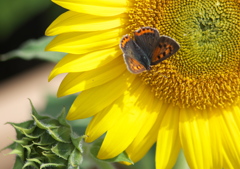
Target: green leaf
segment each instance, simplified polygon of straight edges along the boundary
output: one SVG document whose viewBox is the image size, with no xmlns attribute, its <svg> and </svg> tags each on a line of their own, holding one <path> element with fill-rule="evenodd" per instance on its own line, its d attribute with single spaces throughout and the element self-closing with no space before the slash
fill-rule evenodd
<svg viewBox="0 0 240 169">
<path fill-rule="evenodd" d="M 123 153 L 122 153 L 115 157 L 110 159 L 103 160 L 101 161 L 112 162 L 128 162 L 132 164 L 134 164 L 133 162 L 124 151 Z M 103 141 L 103 139 L 100 139 L 98 140 L 94 143 L 93 144 L 90 150 L 91 154 L 96 158 L 97 158 L 97 155 L 100 149 L 101 145 Z"/>
<path fill-rule="evenodd" d="M 53 149 L 51 149 L 53 153 L 54 153 L 58 156 L 66 160 L 67 160 L 74 149 L 74 146 L 71 144 L 62 143 L 58 143 L 53 147 L 51 148 Z"/>
<path fill-rule="evenodd" d="M 71 154 L 68 160 L 68 169 L 78 169 L 82 163 L 83 159 L 82 154 L 79 150 L 75 148 Z"/>
<path fill-rule="evenodd" d="M 57 52 L 49 52 L 45 51 L 45 48 L 49 42 L 54 38 L 52 37 L 42 37 L 42 38 L 35 40 L 29 40 L 26 42 L 22 44 L 20 48 L 12 51 L 8 53 L 1 55 L 0 56 L 0 61 L 4 61 L 15 58 L 21 58 L 27 60 L 35 59 L 39 59 L 54 62 L 58 62 L 62 57 L 66 55 L 65 53 Z"/>
</svg>

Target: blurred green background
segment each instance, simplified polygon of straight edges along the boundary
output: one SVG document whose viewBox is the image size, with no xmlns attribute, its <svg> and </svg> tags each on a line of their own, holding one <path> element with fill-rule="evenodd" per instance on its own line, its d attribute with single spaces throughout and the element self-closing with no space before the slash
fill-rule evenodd
<svg viewBox="0 0 240 169">
<path fill-rule="evenodd" d="M 66 10 L 48 0 L 0 0 L 0 46 L 0 60 L 5 60 L 4 54 L 17 49 L 21 47 L 22 44 L 30 39 L 37 39 L 44 36 L 45 30 L 48 26 L 58 15 L 62 13 Z M 19 58 L 11 59 L 4 62 L 0 62 L 0 81 L 7 79 L 21 72 L 40 64 L 44 63 L 45 61 L 38 59 L 34 59 L 34 54 L 32 52 L 33 58 L 32 60 L 26 60 Z"/>
<path fill-rule="evenodd" d="M 32 68 L 50 61 L 52 62 L 56 62 L 65 54 L 52 52 L 51 54 L 48 52 L 44 52 L 44 48 L 51 38 L 45 38 L 44 33 L 46 29 L 54 19 L 66 10 L 53 3 L 49 0 L 0 0 L 0 25 L 1 23 L 0 32 L 0 82 L 5 81 L 12 77 L 16 76 L 20 73 L 30 70 Z M 68 110 L 75 97 L 75 96 L 66 97 L 58 99 L 55 97 L 49 96 L 48 100 L 48 104 L 46 108 L 42 113 L 45 114 L 51 113 L 49 114 L 59 113 L 64 105 Z M 139 162 L 132 166 L 124 166 L 116 163 L 118 169 L 155 169 L 155 148 L 153 147 L 145 157 Z M 89 119 L 82 121 L 74 121 L 71 123 L 77 133 L 83 134 Z M 89 157 L 85 158 L 89 160 L 84 161 L 83 168 L 88 169 L 94 169 L 96 168 Z M 175 169 L 179 168 L 183 169 L 187 167 L 182 155 L 181 155 L 179 160 Z"/>
</svg>

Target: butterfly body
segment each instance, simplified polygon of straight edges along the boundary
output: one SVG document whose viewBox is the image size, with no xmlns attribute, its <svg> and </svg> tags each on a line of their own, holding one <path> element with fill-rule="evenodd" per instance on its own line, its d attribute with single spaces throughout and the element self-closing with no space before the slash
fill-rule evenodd
<svg viewBox="0 0 240 169">
<path fill-rule="evenodd" d="M 151 69 L 151 65 L 155 65 L 168 58 L 172 55 L 177 52 L 180 47 L 178 43 L 174 40 L 171 38 L 167 36 L 160 36 L 158 30 L 150 27 L 142 27 L 134 32 L 134 39 L 133 39 L 128 35 L 124 35 L 120 42 L 120 47 L 123 52 L 123 57 L 129 71 L 132 73 L 136 74 L 141 73 L 146 70 L 150 70 Z"/>
</svg>

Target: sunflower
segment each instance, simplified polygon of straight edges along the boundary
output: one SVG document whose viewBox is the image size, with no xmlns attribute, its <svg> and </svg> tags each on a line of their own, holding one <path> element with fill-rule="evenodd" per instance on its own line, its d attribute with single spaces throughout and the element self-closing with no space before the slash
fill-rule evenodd
<svg viewBox="0 0 240 169">
<path fill-rule="evenodd" d="M 181 148 L 191 169 L 203 169 L 240 168 L 240 162 L 240 69 L 240 0 L 234 0 L 94 0 L 51 0 L 55 3 L 69 10 L 57 18 L 46 31 L 46 35 L 51 36 L 59 35 L 46 47 L 50 51 L 56 51 L 69 53 L 55 66 L 50 75 L 49 80 L 62 73 L 68 73 L 60 85 L 58 92 L 59 97 L 76 93 L 81 91 L 69 110 L 67 119 L 72 120 L 93 117 L 86 130 L 86 142 L 91 142 L 105 134 L 104 140 L 98 154 L 98 159 L 105 159 L 112 158 L 125 151 L 132 161 L 136 162 L 142 158 L 155 142 L 156 144 L 156 169 L 172 168 L 176 161 L 179 152 Z M 136 75 L 129 72 L 126 67 L 119 47 L 119 43 L 123 35 L 130 34 L 137 29 L 145 26 L 156 28 L 163 35 L 170 36 L 180 44 L 181 48 L 177 53 L 166 60 L 154 66 L 148 71 Z"/>
</svg>

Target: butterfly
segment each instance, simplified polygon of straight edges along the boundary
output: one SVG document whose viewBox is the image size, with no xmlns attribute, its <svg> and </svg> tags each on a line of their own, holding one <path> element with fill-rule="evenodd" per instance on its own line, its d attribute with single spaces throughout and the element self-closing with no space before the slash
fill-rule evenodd
<svg viewBox="0 0 240 169">
<path fill-rule="evenodd" d="M 158 30 L 154 28 L 148 27 L 143 27 L 133 32 L 135 33 L 134 34 L 134 39 L 131 38 L 130 35 L 124 35 L 120 42 L 120 47 L 123 53 L 123 57 L 128 69 L 131 73 L 137 74 L 141 73 L 146 70 L 150 70 L 152 65 L 155 65 L 170 57 L 178 51 L 180 47 L 178 43 L 173 39 L 167 36 L 160 36 Z"/>
</svg>

